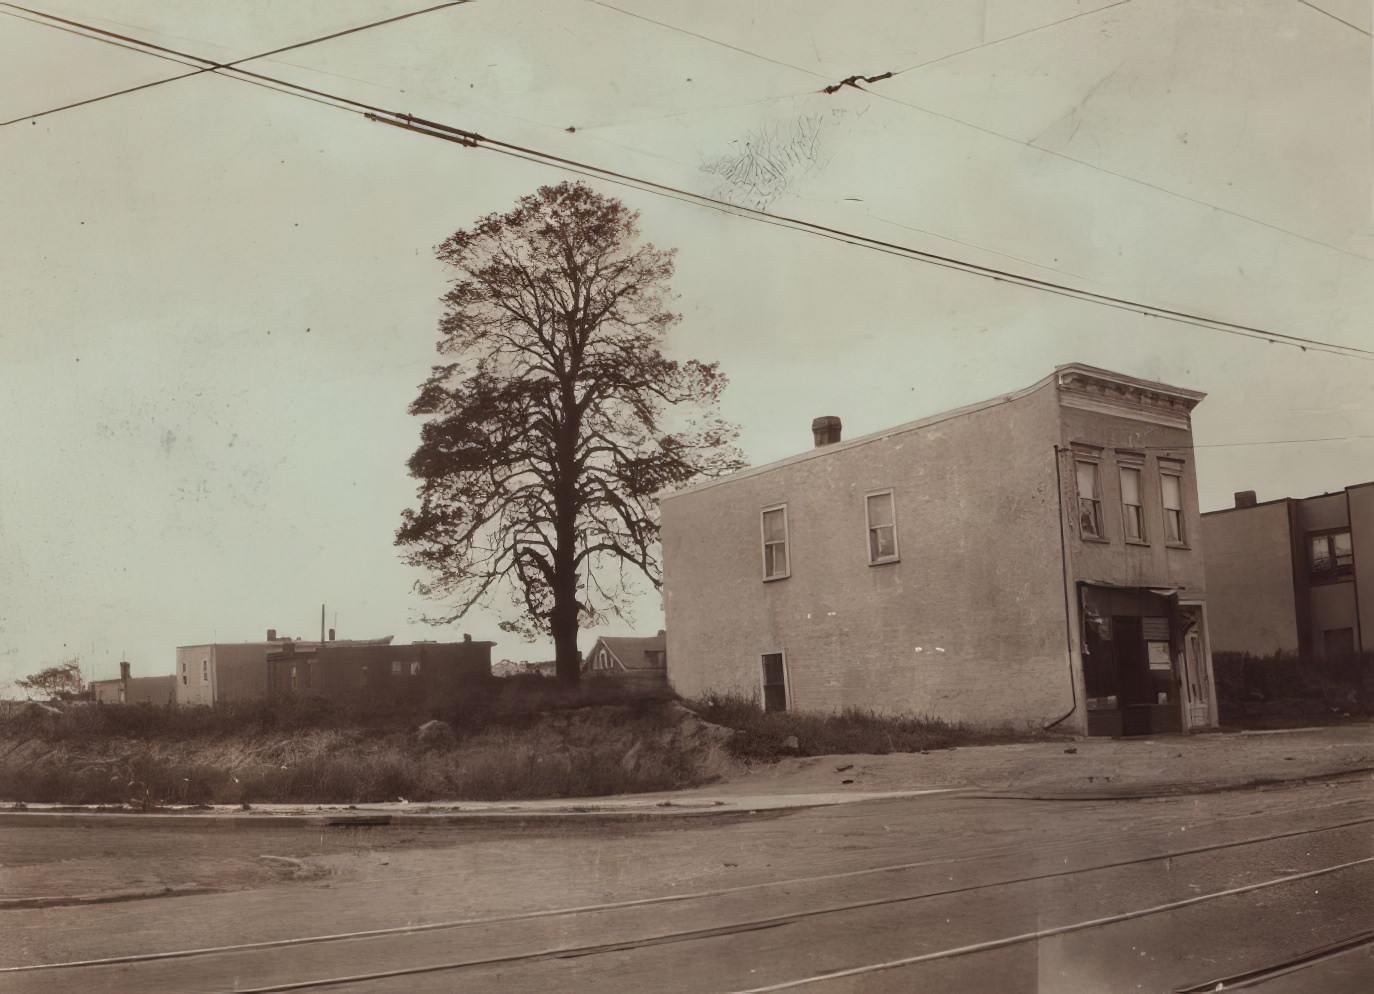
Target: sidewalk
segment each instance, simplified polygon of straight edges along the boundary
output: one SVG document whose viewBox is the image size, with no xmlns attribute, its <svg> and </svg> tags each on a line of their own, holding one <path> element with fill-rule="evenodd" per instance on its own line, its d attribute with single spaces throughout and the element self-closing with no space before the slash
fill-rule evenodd
<svg viewBox="0 0 1374 994">
<path fill-rule="evenodd" d="M 1061 799 L 1118 798 L 1202 793 L 1257 785 L 1354 775 L 1374 779 L 1374 726 L 1366 724 L 1324 728 L 1129 739 L 1090 739 L 961 748 L 914 754 L 832 756 L 800 758 L 746 768 L 727 782 L 682 791 L 612 797 L 496 802 L 405 802 L 326 806 L 279 804 L 165 809 L 148 813 L 108 808 L 30 805 L 24 810 L 0 809 L 0 825 L 106 821 L 193 824 L 253 823 L 327 825 L 416 824 L 605 819 L 632 820 L 731 815 L 964 791 L 1032 798 Z"/>
</svg>

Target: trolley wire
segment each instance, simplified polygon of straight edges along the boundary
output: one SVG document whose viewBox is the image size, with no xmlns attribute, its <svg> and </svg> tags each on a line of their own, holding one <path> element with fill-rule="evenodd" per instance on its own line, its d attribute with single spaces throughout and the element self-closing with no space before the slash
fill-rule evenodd
<svg viewBox="0 0 1374 994">
<path fill-rule="evenodd" d="M 1224 333 L 1366 361 L 1374 361 L 1374 350 L 1285 333 L 1075 287 L 904 245 L 785 215 L 774 214 L 589 163 L 374 105 L 242 68 L 239 63 L 220 63 L 73 20 L 52 17 L 59 24 L 142 53 L 177 61 L 188 59 L 202 66 L 203 70 L 360 114 L 368 120 L 471 148 L 478 148 L 744 218 L 858 247 L 1072 299 Z M 53 16 L 13 4 L 2 4 L 45 19 Z M 471 0 L 456 0 L 451 6 Z"/>
</svg>

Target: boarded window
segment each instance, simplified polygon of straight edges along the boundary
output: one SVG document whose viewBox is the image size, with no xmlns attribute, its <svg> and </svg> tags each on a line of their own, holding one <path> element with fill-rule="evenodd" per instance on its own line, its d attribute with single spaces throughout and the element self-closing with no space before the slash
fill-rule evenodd
<svg viewBox="0 0 1374 994">
<path fill-rule="evenodd" d="M 870 495 L 866 498 L 867 510 L 869 560 L 871 564 L 894 561 L 898 559 L 898 552 L 894 500 L 893 493 L 889 492 Z"/>
<path fill-rule="evenodd" d="M 763 702 L 765 711 L 784 711 L 788 708 L 784 657 L 782 653 L 771 653 L 762 655 Z"/>
<path fill-rule="evenodd" d="M 789 564 L 786 507 L 780 507 L 762 511 L 762 524 L 764 579 L 770 579 L 789 576 Z"/>
</svg>

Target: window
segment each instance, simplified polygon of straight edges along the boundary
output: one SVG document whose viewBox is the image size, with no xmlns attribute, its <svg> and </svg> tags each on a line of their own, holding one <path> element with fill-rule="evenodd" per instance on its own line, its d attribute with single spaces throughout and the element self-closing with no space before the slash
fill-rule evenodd
<svg viewBox="0 0 1374 994">
<path fill-rule="evenodd" d="M 593 670 L 608 670 L 612 668 L 610 655 L 607 649 L 603 646 L 597 652 L 593 660 Z"/>
<path fill-rule="evenodd" d="M 290 674 L 289 678 L 290 688 L 293 691 L 297 690 L 298 686 L 298 669 L 296 665 L 292 665 L 290 669 Z"/>
<path fill-rule="evenodd" d="M 762 511 L 762 530 L 764 579 L 784 578 L 790 575 L 788 552 L 786 506 L 775 507 Z"/>
<path fill-rule="evenodd" d="M 413 677 L 419 675 L 421 666 L 420 661 L 412 661 L 410 664 L 410 675 Z"/>
<path fill-rule="evenodd" d="M 1103 539 L 1100 491 L 1099 467 L 1096 461 L 1079 458 L 1076 462 L 1076 480 L 1078 499 L 1080 537 L 1092 539 Z"/>
<path fill-rule="evenodd" d="M 303 683 L 304 687 L 308 689 L 312 686 L 312 674 L 313 664 L 307 662 L 304 666 L 304 676 Z"/>
<path fill-rule="evenodd" d="M 1131 542 L 1146 543 L 1142 494 L 1142 469 L 1137 466 L 1122 466 L 1120 470 L 1121 495 L 1124 533 L 1126 540 Z"/>
<path fill-rule="evenodd" d="M 1186 534 L 1184 526 L 1182 495 L 1182 464 L 1160 460 L 1160 476 L 1164 526 L 1164 536 L 1167 544 L 1180 546 L 1186 544 Z"/>
<path fill-rule="evenodd" d="M 359 687 L 367 687 L 368 683 L 369 670 L 368 665 L 364 663 L 361 666 L 359 672 Z"/>
<path fill-rule="evenodd" d="M 393 660 L 391 663 L 391 675 L 399 677 L 403 672 L 403 665 L 401 661 L 397 660 Z"/>
<path fill-rule="evenodd" d="M 1353 571 L 1353 548 L 1350 530 L 1333 532 L 1309 536 L 1311 555 L 1311 571 L 1315 578 L 1330 578 L 1350 575 Z"/>
<path fill-rule="evenodd" d="M 181 666 L 181 676 L 183 685 L 188 685 L 188 663 L 183 659 Z"/>
<path fill-rule="evenodd" d="M 762 658 L 763 705 L 766 712 L 787 710 L 788 703 L 787 699 L 786 674 L 783 652 L 764 654 Z"/>
<path fill-rule="evenodd" d="M 894 499 L 892 491 L 869 495 L 866 499 L 866 506 L 868 533 L 869 564 L 875 564 L 898 561 L 898 553 Z"/>
<path fill-rule="evenodd" d="M 202 683 L 208 683 L 209 679 L 208 668 L 208 659 L 202 661 Z"/>
</svg>

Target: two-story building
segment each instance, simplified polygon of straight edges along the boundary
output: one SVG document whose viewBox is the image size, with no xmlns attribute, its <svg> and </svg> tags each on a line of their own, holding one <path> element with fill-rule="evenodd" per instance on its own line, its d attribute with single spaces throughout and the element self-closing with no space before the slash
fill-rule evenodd
<svg viewBox="0 0 1374 994">
<path fill-rule="evenodd" d="M 1366 653 L 1374 653 L 1374 582 L 1369 582 L 1367 561 L 1361 585 L 1361 560 L 1374 556 L 1374 481 L 1335 492 L 1301 499 L 1288 498 L 1259 502 L 1254 491 L 1235 493 L 1235 506 L 1202 515 L 1201 526 L 1208 557 L 1212 641 L 1215 651 L 1258 655 L 1289 654 L 1326 662 L 1333 672 L 1350 667 Z"/>
<path fill-rule="evenodd" d="M 683 696 L 733 692 L 751 695 L 765 708 L 828 711 L 856 708 L 980 723 L 1062 728 L 1097 735 L 1147 734 L 1215 725 L 1190 414 L 1204 394 L 1074 363 L 1015 393 L 844 442 L 837 417 L 813 422 L 815 447 L 803 454 L 661 495 L 668 677 Z"/>
</svg>

